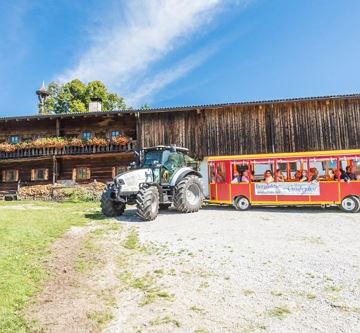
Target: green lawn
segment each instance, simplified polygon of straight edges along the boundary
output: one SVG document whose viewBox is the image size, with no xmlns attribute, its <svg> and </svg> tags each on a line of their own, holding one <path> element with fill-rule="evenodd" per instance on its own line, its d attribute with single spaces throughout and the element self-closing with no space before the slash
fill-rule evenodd
<svg viewBox="0 0 360 333">
<path fill-rule="evenodd" d="M 96 217 L 96 213 L 99 204 L 93 203 L 71 203 L 17 202 L 0 202 L 0 332 L 24 332 L 28 329 L 26 321 L 22 317 L 21 312 L 29 298 L 36 291 L 47 276 L 43 266 L 44 260 L 49 253 L 49 245 L 72 226 L 81 225 Z"/>
</svg>

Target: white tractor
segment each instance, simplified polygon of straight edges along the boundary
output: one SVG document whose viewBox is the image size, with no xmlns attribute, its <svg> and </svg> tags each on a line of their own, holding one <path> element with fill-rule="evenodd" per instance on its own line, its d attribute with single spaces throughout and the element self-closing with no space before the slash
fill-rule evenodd
<svg viewBox="0 0 360 333">
<path fill-rule="evenodd" d="M 108 184 L 101 198 L 101 206 L 103 214 L 110 217 L 114 217 L 123 214 L 127 204 L 131 205 L 136 204 L 138 217 L 146 221 L 154 220 L 157 217 L 159 209 L 166 209 L 172 205 L 180 212 L 185 213 L 197 212 L 201 207 L 204 199 L 202 177 L 198 170 L 198 165 L 188 154 L 188 149 L 174 146 L 155 146 L 157 147 L 146 148 L 137 153 L 139 157 L 139 163 L 132 162 L 129 170 L 116 176 L 112 182 Z"/>
</svg>

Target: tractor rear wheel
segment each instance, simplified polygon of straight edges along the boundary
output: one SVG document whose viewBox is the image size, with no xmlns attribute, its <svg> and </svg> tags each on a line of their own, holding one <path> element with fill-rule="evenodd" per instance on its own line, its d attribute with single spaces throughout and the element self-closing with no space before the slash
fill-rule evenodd
<svg viewBox="0 0 360 333">
<path fill-rule="evenodd" d="M 199 177 L 194 175 L 190 175 L 185 177 L 176 185 L 174 192 L 174 206 L 179 212 L 188 213 L 197 212 L 201 208 L 203 201 L 204 197 L 203 192 L 203 186 L 201 181 Z"/>
<path fill-rule="evenodd" d="M 111 190 L 107 188 L 102 194 L 101 199 L 101 206 L 102 212 L 105 216 L 110 217 L 114 217 L 119 216 L 123 214 L 126 206 L 124 203 L 118 203 L 111 200 L 110 196 Z"/>
<path fill-rule="evenodd" d="M 140 189 L 137 195 L 136 202 L 137 212 L 137 216 L 141 219 L 145 221 L 149 221 L 153 220 L 157 217 L 159 209 L 159 193 L 158 189 L 154 186 L 144 186 L 140 188 Z"/>
</svg>

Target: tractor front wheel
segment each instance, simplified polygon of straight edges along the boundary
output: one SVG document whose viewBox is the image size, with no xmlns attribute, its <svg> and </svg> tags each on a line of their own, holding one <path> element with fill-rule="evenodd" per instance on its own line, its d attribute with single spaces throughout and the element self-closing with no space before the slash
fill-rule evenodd
<svg viewBox="0 0 360 333">
<path fill-rule="evenodd" d="M 105 189 L 101 197 L 101 209 L 103 214 L 108 217 L 114 217 L 119 216 L 123 214 L 126 207 L 124 203 L 118 203 L 111 200 L 110 195 L 111 191 L 108 187 L 107 189 Z"/>
<path fill-rule="evenodd" d="M 137 195 L 136 201 L 137 211 L 137 216 L 141 219 L 145 221 L 149 221 L 153 220 L 157 217 L 159 209 L 159 193 L 158 189 L 154 186 L 144 186 L 140 188 L 140 189 Z"/>
<path fill-rule="evenodd" d="M 174 206 L 179 212 L 188 213 L 197 212 L 201 208 L 203 201 L 204 197 L 203 190 L 203 186 L 201 180 L 198 176 L 192 175 L 184 177 L 176 186 L 174 192 Z"/>
</svg>

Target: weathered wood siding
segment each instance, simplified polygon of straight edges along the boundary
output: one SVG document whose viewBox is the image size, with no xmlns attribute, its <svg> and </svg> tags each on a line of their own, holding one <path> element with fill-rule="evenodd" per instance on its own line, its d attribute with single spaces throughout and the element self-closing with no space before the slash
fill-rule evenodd
<svg viewBox="0 0 360 333">
<path fill-rule="evenodd" d="M 101 157 L 75 158 L 77 157 L 62 159 L 58 159 L 58 180 L 71 180 L 72 176 L 73 168 L 84 167 L 90 168 L 90 172 L 91 176 L 90 180 L 77 180 L 78 183 L 87 183 L 91 182 L 95 180 L 99 182 L 103 182 L 105 183 L 113 179 L 112 170 L 113 167 L 128 166 L 131 161 L 133 161 L 134 157 L 133 153 L 124 154 L 114 155 L 106 157 Z"/>
<path fill-rule="evenodd" d="M 52 183 L 53 167 L 53 163 L 52 159 L 42 159 L 33 161 L 11 162 L 2 162 L 0 165 L 0 173 L 1 175 L 3 170 L 18 170 L 19 174 L 19 179 L 21 186 L 41 185 L 46 184 Z M 49 180 L 31 180 L 31 170 L 39 168 L 47 168 L 48 170 Z M 18 182 L 2 182 L 0 179 L 0 191 L 16 191 L 18 187 Z"/>
<path fill-rule="evenodd" d="M 200 158 L 204 156 L 261 153 L 348 149 L 360 147 L 360 98 L 355 98 L 343 99 L 315 100 L 290 102 L 235 105 L 213 108 L 207 108 L 190 111 L 173 111 L 157 113 L 141 113 L 138 124 L 138 146 L 151 146 L 161 144 L 174 144 L 189 148 L 193 155 Z"/>
</svg>

